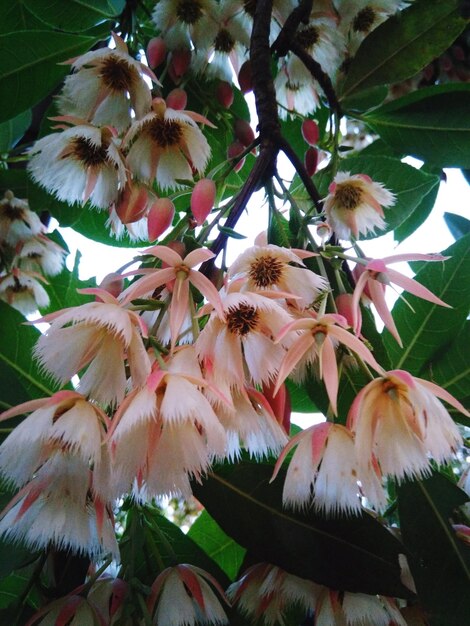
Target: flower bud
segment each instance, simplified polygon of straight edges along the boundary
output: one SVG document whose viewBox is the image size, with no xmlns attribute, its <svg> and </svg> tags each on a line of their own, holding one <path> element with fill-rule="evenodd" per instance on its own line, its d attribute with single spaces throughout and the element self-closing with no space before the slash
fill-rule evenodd
<svg viewBox="0 0 470 626">
<path fill-rule="evenodd" d="M 112 295 L 117 298 L 123 290 L 124 280 L 121 274 L 115 273 L 114 272 L 106 275 L 100 283 L 99 287 Z M 96 298 L 99 302 L 101 300 L 98 295 Z"/>
<path fill-rule="evenodd" d="M 144 216 L 149 199 L 147 189 L 140 185 L 128 183 L 125 188 L 116 206 L 116 213 L 123 224 L 127 224 L 135 222 L 142 218 Z"/>
<path fill-rule="evenodd" d="M 213 180 L 205 178 L 198 181 L 194 187 L 191 197 L 191 210 L 198 226 L 202 225 L 211 211 L 214 205 L 216 193 L 216 186 Z"/>
<path fill-rule="evenodd" d="M 160 37 L 153 37 L 148 43 L 146 53 L 146 57 L 150 68 L 154 69 L 155 68 L 162 64 L 165 59 L 166 53 L 166 44 L 164 40 Z"/>
<path fill-rule="evenodd" d="M 187 100 L 187 94 L 185 90 L 178 88 L 174 88 L 168 95 L 166 99 L 166 103 L 167 107 L 176 110 L 183 110 L 186 108 Z"/>
<path fill-rule="evenodd" d="M 236 141 L 229 145 L 227 151 L 227 155 L 228 159 L 233 159 L 237 157 L 244 152 L 245 146 L 238 141 Z M 234 171 L 237 172 L 242 168 L 245 162 L 245 158 L 243 158 L 234 166 Z"/>
<path fill-rule="evenodd" d="M 304 157 L 304 161 L 305 167 L 309 176 L 313 176 L 317 170 L 318 162 L 318 152 L 317 148 L 309 147 L 305 153 Z"/>
<path fill-rule="evenodd" d="M 158 198 L 151 206 L 148 213 L 148 231 L 149 241 L 155 241 L 172 223 L 175 211 L 175 207 L 172 201 L 168 198 Z"/>
<path fill-rule="evenodd" d="M 283 382 L 275 396 L 273 394 L 275 385 L 272 381 L 268 384 L 263 384 L 263 394 L 268 402 L 278 423 L 283 427 L 284 431 L 288 434 L 290 433 L 291 417 L 291 405 L 289 393 L 285 384 Z"/>
<path fill-rule="evenodd" d="M 249 146 L 253 142 L 255 138 L 254 132 L 249 123 L 242 119 L 236 119 L 234 126 L 234 131 L 236 139 L 245 147 Z"/>
<path fill-rule="evenodd" d="M 188 49 L 180 49 L 172 52 L 171 59 L 169 67 L 169 71 L 170 75 L 174 82 L 178 83 L 185 74 L 189 66 L 191 59 L 191 51 Z"/>
<path fill-rule="evenodd" d="M 238 74 L 238 80 L 240 87 L 241 93 L 245 94 L 252 90 L 252 79 L 251 62 L 248 60 L 242 65 Z"/>
<path fill-rule="evenodd" d="M 311 146 L 316 146 L 318 142 L 319 138 L 319 129 L 318 125 L 315 121 L 311 120 L 304 120 L 301 129 L 302 135 L 305 141 Z"/>
<path fill-rule="evenodd" d="M 344 317 L 347 321 L 350 326 L 354 328 L 356 324 L 356 328 L 357 334 L 360 334 L 360 330 L 362 326 L 362 316 L 361 311 L 359 306 L 356 312 L 356 318 L 354 317 L 353 306 L 353 295 L 349 293 L 343 293 L 336 296 L 335 301 L 338 313 Z"/>
<path fill-rule="evenodd" d="M 317 225 L 316 230 L 317 236 L 321 239 L 322 245 L 332 236 L 333 232 L 332 228 L 330 226 L 327 222 L 322 222 Z"/>
<path fill-rule="evenodd" d="M 216 91 L 216 97 L 218 101 L 224 108 L 229 109 L 233 103 L 234 97 L 233 90 L 231 84 L 225 81 L 221 81 L 217 86 Z"/>
</svg>

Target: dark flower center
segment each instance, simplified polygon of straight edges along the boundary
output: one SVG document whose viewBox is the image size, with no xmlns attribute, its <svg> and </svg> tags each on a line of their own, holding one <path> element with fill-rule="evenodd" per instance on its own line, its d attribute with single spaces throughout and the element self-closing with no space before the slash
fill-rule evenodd
<svg viewBox="0 0 470 626">
<path fill-rule="evenodd" d="M 235 41 L 229 31 L 225 29 L 221 29 L 217 34 L 214 41 L 214 47 L 216 51 L 228 54 L 231 52 L 235 45 Z"/>
<path fill-rule="evenodd" d="M 177 5 L 176 12 L 178 19 L 187 24 L 194 24 L 201 18 L 203 14 L 200 2 L 196 0 L 180 0 Z"/>
<path fill-rule="evenodd" d="M 249 276 L 258 288 L 265 288 L 278 283 L 283 276 L 284 263 L 275 257 L 273 256 L 267 255 L 258 258 L 251 263 L 249 272 Z"/>
<path fill-rule="evenodd" d="M 312 48 L 319 40 L 319 34 L 318 29 L 314 26 L 308 26 L 307 28 L 303 29 L 296 33 L 295 37 L 297 41 L 303 48 L 308 49 Z"/>
<path fill-rule="evenodd" d="M 76 137 L 72 139 L 71 152 L 72 157 L 79 161 L 86 167 L 94 167 L 99 166 L 109 161 L 107 153 L 107 145 L 101 145 L 97 146 L 88 139 L 83 137 Z"/>
<path fill-rule="evenodd" d="M 109 89 L 116 92 L 122 92 L 129 91 L 132 85 L 134 77 L 132 70 L 126 62 L 113 55 L 112 55 L 103 61 L 101 66 L 100 75 L 105 86 Z"/>
<path fill-rule="evenodd" d="M 259 315 L 255 307 L 242 302 L 238 307 L 230 307 L 228 311 L 227 322 L 228 330 L 232 333 L 240 336 L 244 336 L 257 327 L 259 320 Z"/>
<path fill-rule="evenodd" d="M 352 27 L 355 32 L 368 33 L 373 25 L 375 21 L 376 17 L 376 13 L 374 9 L 369 6 L 365 6 L 362 10 L 358 12 L 353 21 Z"/>
<path fill-rule="evenodd" d="M 337 184 L 334 194 L 336 203 L 343 208 L 350 210 L 354 210 L 360 203 L 362 199 L 362 190 L 356 185 L 348 182 Z"/>
<path fill-rule="evenodd" d="M 179 121 L 160 118 L 156 118 L 148 123 L 145 130 L 150 137 L 154 141 L 163 148 L 171 147 L 179 144 L 182 138 L 183 134 L 182 124 Z"/>
</svg>

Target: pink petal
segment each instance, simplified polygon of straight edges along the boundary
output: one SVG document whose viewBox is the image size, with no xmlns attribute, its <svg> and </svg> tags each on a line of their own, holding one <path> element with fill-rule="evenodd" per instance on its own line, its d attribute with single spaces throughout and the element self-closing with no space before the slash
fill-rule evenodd
<svg viewBox="0 0 470 626">
<path fill-rule="evenodd" d="M 329 334 L 332 336 L 337 338 L 342 343 L 348 347 L 354 352 L 358 354 L 361 358 L 378 372 L 383 373 L 383 369 L 373 356 L 370 351 L 361 340 L 344 329 L 336 326 L 329 328 Z"/>
<path fill-rule="evenodd" d="M 174 288 L 170 308 L 170 321 L 171 343 L 172 350 L 173 350 L 177 342 L 181 327 L 189 310 L 189 281 L 186 279 L 177 279 Z"/>
<path fill-rule="evenodd" d="M 167 246 L 157 245 L 144 250 L 142 254 L 150 254 L 160 259 L 164 262 L 169 266 L 178 266 L 184 264 L 182 257 L 176 252 L 171 248 Z"/>
<path fill-rule="evenodd" d="M 50 401 L 50 398 L 43 398 L 29 401 L 13 407 L 1 413 L 0 414 L 0 421 L 2 421 L 21 414 L 29 412 L 35 411 L 39 409 Z"/>
<path fill-rule="evenodd" d="M 320 355 L 320 366 L 321 376 L 323 379 L 334 415 L 337 415 L 337 396 L 339 383 L 336 356 L 332 341 L 327 337 L 323 343 Z"/>
<path fill-rule="evenodd" d="M 210 122 L 207 118 L 200 114 L 192 111 L 186 110 L 182 110 L 184 111 L 180 111 L 189 117 L 194 121 L 203 124 L 207 125 L 212 128 L 217 128 L 217 126 L 216 126 Z"/>
<path fill-rule="evenodd" d="M 314 343 L 315 341 L 314 337 L 309 333 L 304 333 L 290 346 L 280 366 L 275 388 L 273 392 L 274 397 L 277 393 L 281 385 L 297 364 L 308 351 Z"/>
<path fill-rule="evenodd" d="M 329 435 L 330 430 L 333 425 L 331 422 L 323 422 L 325 423 L 318 424 L 312 427 L 311 445 L 312 453 L 312 462 L 314 467 L 318 467 L 319 464 L 323 455 L 327 439 Z"/>
<path fill-rule="evenodd" d="M 101 301 L 106 303 L 111 304 L 119 305 L 119 301 L 111 294 L 108 291 L 98 287 L 94 288 L 90 288 L 76 289 L 77 293 L 88 295 L 94 295 L 100 297 Z"/>
<path fill-rule="evenodd" d="M 438 397 L 444 400 L 463 414 L 468 417 L 470 417 L 470 412 L 453 396 L 443 388 L 436 384 L 426 380 L 419 378 L 415 377 L 414 379 L 427 388 Z"/>
<path fill-rule="evenodd" d="M 204 296 L 212 305 L 217 312 L 220 318 L 224 319 L 225 315 L 222 302 L 218 291 L 208 278 L 198 271 L 191 270 L 189 276 L 189 280 Z"/>
<path fill-rule="evenodd" d="M 315 427 L 313 426 L 307 429 L 300 432 L 295 435 L 286 445 L 279 456 L 274 468 L 272 477 L 269 482 L 273 482 L 277 476 L 282 465 L 285 459 L 294 446 L 295 447 L 303 437 L 308 436 L 307 434 Z"/>
<path fill-rule="evenodd" d="M 191 595 L 195 600 L 203 613 L 205 609 L 205 605 L 204 598 L 200 584 L 198 578 L 190 568 L 183 564 L 177 566 L 180 577 L 190 592 Z"/>
<path fill-rule="evenodd" d="M 199 264 L 215 257 L 214 253 L 206 248 L 198 248 L 189 253 L 184 259 L 184 264 L 188 267 L 192 268 Z"/>
<path fill-rule="evenodd" d="M 431 302 L 448 308 L 452 308 L 451 306 L 444 302 L 424 286 L 415 280 L 404 275 L 392 269 L 388 269 L 387 274 L 391 282 L 396 284 L 404 289 L 408 292 L 416 296 Z"/>
<path fill-rule="evenodd" d="M 175 278 L 175 271 L 173 267 L 163 269 L 155 270 L 154 273 L 145 276 L 129 287 L 121 294 L 122 302 L 123 306 L 127 304 L 132 300 L 148 294 L 169 281 Z"/>
<path fill-rule="evenodd" d="M 389 331 L 401 347 L 404 347 L 395 324 L 386 302 L 381 284 L 380 284 L 375 280 L 370 280 L 368 284 L 372 301 L 374 304 L 380 317 Z"/>
<path fill-rule="evenodd" d="M 443 261 L 447 260 L 452 257 L 445 256 L 438 254 L 431 254 L 409 253 L 402 253 L 404 254 L 395 255 L 387 257 L 382 258 L 382 261 L 387 264 L 398 262 L 419 261 L 421 260 L 433 262 L 434 261 Z"/>
</svg>

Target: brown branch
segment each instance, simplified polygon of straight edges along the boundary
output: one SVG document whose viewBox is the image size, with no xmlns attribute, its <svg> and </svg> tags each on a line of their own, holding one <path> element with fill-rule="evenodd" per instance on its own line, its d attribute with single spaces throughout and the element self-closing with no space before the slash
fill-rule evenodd
<svg viewBox="0 0 470 626">
<path fill-rule="evenodd" d="M 322 212 L 322 199 L 317 189 L 300 158 L 299 158 L 290 144 L 284 137 L 281 137 L 279 143 L 279 148 L 287 157 L 295 169 L 312 200 L 318 213 Z"/>
<path fill-rule="evenodd" d="M 313 4 L 313 0 L 302 0 L 299 4 L 291 13 L 286 20 L 279 34 L 271 48 L 274 53 L 279 57 L 283 57 L 286 56 L 290 49 L 290 44 L 294 37 L 300 23 L 308 23 Z"/>
</svg>

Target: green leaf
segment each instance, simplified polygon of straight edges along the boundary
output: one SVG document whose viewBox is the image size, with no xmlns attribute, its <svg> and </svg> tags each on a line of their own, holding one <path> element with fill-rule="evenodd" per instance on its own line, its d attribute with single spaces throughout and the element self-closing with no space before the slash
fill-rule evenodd
<svg viewBox="0 0 470 626">
<path fill-rule="evenodd" d="M 427 362 L 437 355 L 442 348 L 453 339 L 462 327 L 468 314 L 470 303 L 470 234 L 458 240 L 441 254 L 451 257 L 446 262 L 427 262 L 416 275 L 416 280 L 428 288 L 436 295 L 453 308 L 446 308 L 405 293 L 406 300 L 413 307 L 414 313 L 402 299 L 398 300 L 393 309 L 392 314 L 404 347 L 400 348 L 396 341 L 386 329 L 383 334 L 384 342 L 393 367 L 405 369 L 415 375 L 419 374 Z"/>
<path fill-rule="evenodd" d="M 394 238 L 399 244 L 409 236 L 413 234 L 426 220 L 434 207 L 439 190 L 440 185 L 436 184 L 427 194 L 425 194 L 421 202 L 416 207 L 408 218 L 394 230 Z"/>
<path fill-rule="evenodd" d="M 25 7 L 40 20 L 54 28 L 61 30 L 72 32 L 77 32 L 85 30 L 94 26 L 106 20 L 114 18 L 120 14 L 124 8 L 125 4 L 125 0 L 69 0 L 65 3 L 61 0 L 23 0 Z"/>
<path fill-rule="evenodd" d="M 48 284 L 46 288 L 50 298 L 50 304 L 48 308 L 44 313 L 52 312 L 67 307 L 78 306 L 90 301 L 94 300 L 94 296 L 77 293 L 77 289 L 96 287 L 96 281 L 94 278 L 83 281 L 79 279 L 79 265 L 82 254 L 77 251 L 72 272 L 65 267 L 59 275 L 48 278 Z"/>
<path fill-rule="evenodd" d="M 439 185 L 439 178 L 435 175 L 415 168 L 395 158 L 384 156 L 374 156 L 374 158 L 359 155 L 346 158 L 340 162 L 340 170 L 354 174 L 365 174 L 371 177 L 374 182 L 379 182 L 396 195 L 396 201 L 393 206 L 385 210 L 385 218 L 386 226 L 383 230 L 360 237 L 362 239 L 371 239 L 393 230 L 403 223 L 421 203 L 423 198 Z M 326 194 L 328 185 L 331 181 L 327 175 L 320 174 L 316 177 L 320 192 Z"/>
<path fill-rule="evenodd" d="M 0 302 L 0 318 L 3 322 L 0 326 L 0 379 L 9 383 L 2 385 L 1 400 L 3 406 L 12 406 L 33 399 L 52 395 L 58 388 L 45 376 L 41 373 L 41 369 L 32 357 L 32 350 L 40 334 L 38 330 L 32 326 L 26 326 L 24 317 L 17 311 L 4 302 Z"/>
<path fill-rule="evenodd" d="M 0 610 L 7 608 L 18 601 L 27 588 L 34 570 L 34 564 L 17 572 L 12 573 L 6 577 L 0 580 Z M 33 589 L 28 595 L 28 603 L 36 609 L 40 606 L 42 598 L 37 590 Z"/>
<path fill-rule="evenodd" d="M 420 601 L 432 626 L 461 626 L 467 622 L 470 614 L 470 548 L 462 543 L 456 536 L 449 522 L 455 508 L 469 500 L 464 492 L 442 475 L 436 473 L 429 479 L 402 484 L 398 489 L 398 504 L 401 530 L 404 542 L 413 557 L 410 561 L 410 566 L 417 588 Z"/>
<path fill-rule="evenodd" d="M 291 408 L 293 412 L 306 413 L 313 413 L 319 410 L 309 395 L 305 385 L 297 385 L 288 379 L 287 378 L 286 384 L 291 404 Z"/>
<path fill-rule="evenodd" d="M 444 219 L 452 235 L 456 240 L 464 236 L 470 232 L 470 220 L 460 215 L 446 212 L 444 214 Z"/>
<path fill-rule="evenodd" d="M 224 532 L 207 511 L 203 511 L 192 525 L 187 535 L 215 561 L 232 581 L 235 579 L 243 562 L 246 551 Z"/>
<path fill-rule="evenodd" d="M 361 117 L 376 133 L 396 150 L 418 158 L 440 167 L 470 167 L 470 120 L 468 113 L 470 106 L 470 84 L 446 84 L 421 89 L 411 94 L 380 107 Z"/>
<path fill-rule="evenodd" d="M 376 86 L 352 95 L 345 99 L 342 103 L 342 108 L 345 113 L 352 112 L 362 112 L 379 106 L 385 99 L 388 94 L 388 88 L 385 86 Z"/>
<path fill-rule="evenodd" d="M 47 26 L 34 16 L 24 5 L 23 0 L 10 0 L 2 5 L 2 18 L 0 21 L 0 34 L 12 33 L 21 30 L 29 30 L 38 29 L 42 30 Z"/>
<path fill-rule="evenodd" d="M 223 233 L 225 234 L 229 237 L 240 240 L 245 239 L 248 237 L 246 236 L 241 234 L 232 229 L 232 228 L 219 225 L 218 226 L 218 230 Z"/>
<path fill-rule="evenodd" d="M 31 115 L 31 111 L 27 110 L 10 120 L 0 124 L 0 153 L 4 153 L 7 152 L 16 145 L 30 125 L 32 117 Z"/>
<path fill-rule="evenodd" d="M 26 548 L 20 544 L 14 543 L 1 539 L 0 542 L 0 553 L 2 558 L 0 560 L 0 579 L 4 579 L 10 575 L 15 570 L 22 568 L 33 561 L 37 558 L 37 553 Z M 0 512 L 4 509 L 15 494 L 2 487 L 0 487 Z M 1 583 L 4 581 L 0 580 L 0 597 L 2 588 Z"/>
<path fill-rule="evenodd" d="M 404 551 L 403 546 L 378 522 L 371 516 L 365 513 L 360 516 L 352 517 L 339 516 L 326 518 L 310 511 L 293 511 L 282 507 L 282 491 L 285 472 L 282 468 L 276 480 L 269 484 L 274 467 L 266 462 L 244 462 L 217 466 L 201 484 L 194 481 L 192 487 L 195 495 L 225 532 L 237 542 L 249 551 L 253 559 L 274 564 L 299 577 L 310 579 L 333 588 L 374 594 L 378 593 L 400 597 L 410 597 L 410 592 L 401 584 L 398 555 Z"/>
<path fill-rule="evenodd" d="M 58 64 L 87 51 L 96 42 L 96 38 L 83 36 L 73 35 L 50 31 L 25 30 L 7 34 L 0 35 L 0 48 L 3 52 L 0 58 L 0 80 L 3 93 L 9 96 L 2 99 L 2 107 L 0 113 L 0 121 L 8 120 L 39 102 L 52 91 L 69 70 L 68 66 Z"/>
<path fill-rule="evenodd" d="M 415 75 L 424 67 L 445 51 L 455 40 L 465 27 L 467 22 L 460 15 L 460 0 L 440 0 L 432 2 L 428 0 L 420 0 L 414 2 L 411 6 L 391 17 L 372 32 L 363 42 L 353 59 L 341 91 L 341 100 L 352 94 L 375 86 L 400 82 Z"/>
</svg>

